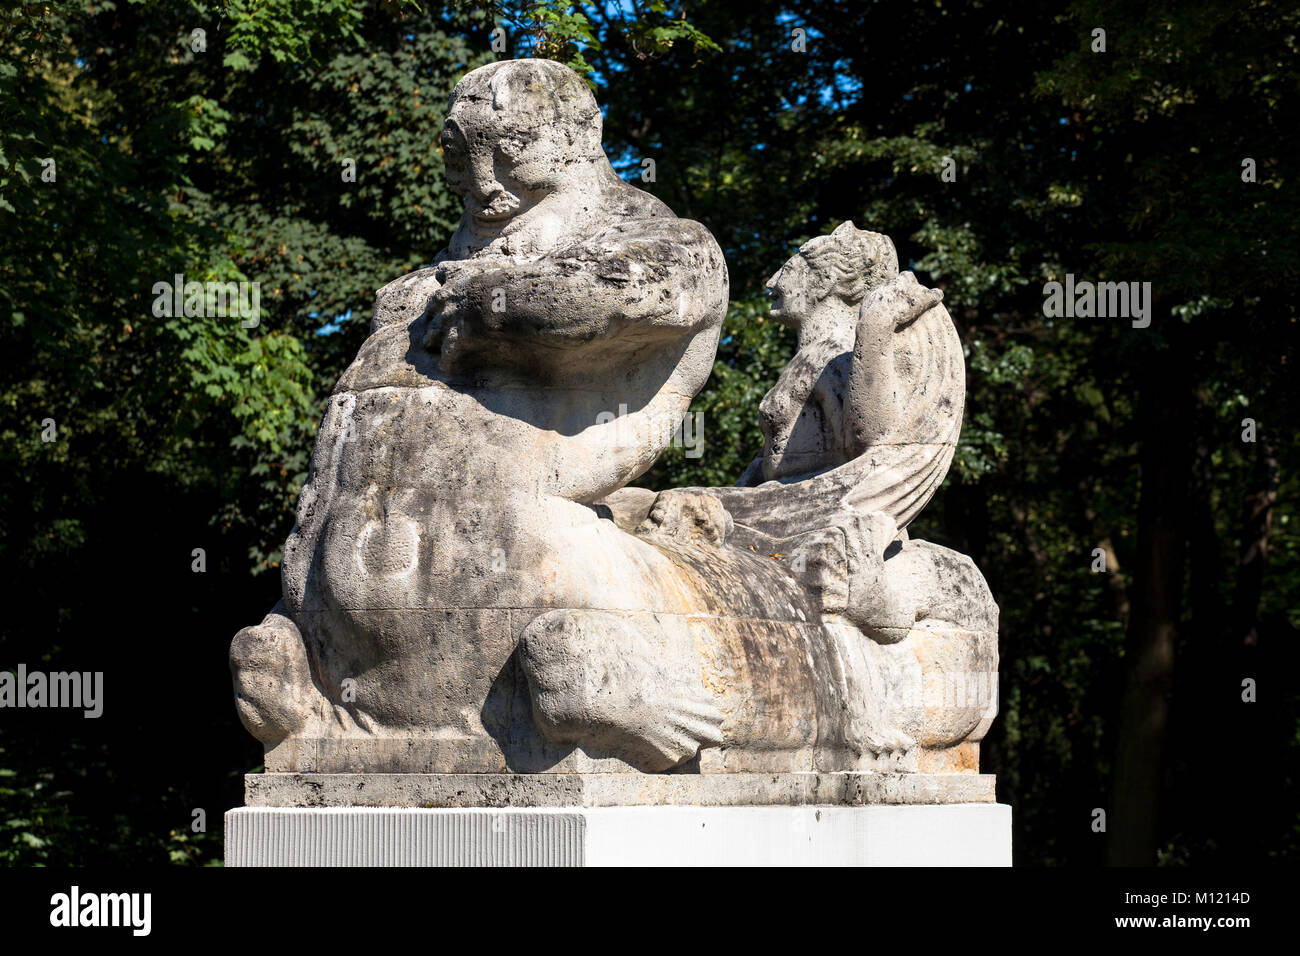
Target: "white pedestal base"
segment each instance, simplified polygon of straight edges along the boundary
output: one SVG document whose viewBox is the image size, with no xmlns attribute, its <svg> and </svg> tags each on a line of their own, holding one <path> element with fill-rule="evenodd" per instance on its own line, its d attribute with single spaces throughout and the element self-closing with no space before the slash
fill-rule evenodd
<svg viewBox="0 0 1300 956">
<path fill-rule="evenodd" d="M 242 807 L 225 814 L 225 860 L 227 866 L 521 866 L 717 865 L 1008 866 L 1011 862 L 1011 808 L 1005 804 L 937 805 L 707 807 L 503 808 L 413 809 L 354 807 L 310 808 Z"/>
</svg>

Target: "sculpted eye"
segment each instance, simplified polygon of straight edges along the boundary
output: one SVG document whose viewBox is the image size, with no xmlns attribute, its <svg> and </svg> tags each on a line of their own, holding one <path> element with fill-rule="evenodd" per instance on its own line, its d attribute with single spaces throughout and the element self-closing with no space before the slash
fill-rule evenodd
<svg viewBox="0 0 1300 956">
<path fill-rule="evenodd" d="M 460 130 L 453 124 L 447 124 L 440 133 L 440 145 L 445 155 L 461 155 L 465 149 L 464 137 Z"/>
<path fill-rule="evenodd" d="M 526 145 L 521 140 L 514 138 L 504 138 L 498 144 L 498 149 L 502 155 L 511 158 L 516 158 L 521 155 Z"/>
</svg>

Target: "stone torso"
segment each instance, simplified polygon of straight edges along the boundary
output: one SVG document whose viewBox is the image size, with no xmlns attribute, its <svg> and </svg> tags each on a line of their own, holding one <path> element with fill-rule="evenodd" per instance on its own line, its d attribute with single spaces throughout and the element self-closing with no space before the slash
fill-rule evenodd
<svg viewBox="0 0 1300 956">
<path fill-rule="evenodd" d="M 849 371 L 852 342 L 844 343 L 842 337 L 823 339 L 801 346 L 759 406 L 760 424 L 765 438 L 762 477 L 766 480 L 802 475 L 836 466 L 847 460 L 843 431 L 843 402 Z"/>
</svg>

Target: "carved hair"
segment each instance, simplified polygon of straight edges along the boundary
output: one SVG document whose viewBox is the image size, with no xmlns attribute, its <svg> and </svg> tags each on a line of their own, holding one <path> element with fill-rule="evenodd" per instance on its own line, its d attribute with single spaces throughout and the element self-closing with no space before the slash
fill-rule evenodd
<svg viewBox="0 0 1300 956">
<path fill-rule="evenodd" d="M 800 254 L 804 257 L 815 277 L 815 297 L 821 299 L 833 294 L 852 305 L 859 304 L 867 292 L 898 275 L 897 255 L 891 240 L 883 234 L 857 229 L 851 221 L 845 221 L 830 234 L 814 238 L 800 248 Z"/>
</svg>

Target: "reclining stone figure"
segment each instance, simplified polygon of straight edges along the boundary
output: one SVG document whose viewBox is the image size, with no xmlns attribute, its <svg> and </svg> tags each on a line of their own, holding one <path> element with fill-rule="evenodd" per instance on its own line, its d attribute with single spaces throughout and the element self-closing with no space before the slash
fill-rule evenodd
<svg viewBox="0 0 1300 956">
<path fill-rule="evenodd" d="M 724 256 L 708 231 L 618 178 L 602 151 L 599 108 L 579 76 L 550 60 L 498 62 L 469 73 L 453 91 L 442 136 L 449 184 L 465 199 L 461 224 L 432 265 L 379 289 L 369 338 L 329 399 L 283 562 L 284 598 L 263 622 L 238 633 L 230 649 L 237 707 L 245 726 L 267 746 L 267 771 L 432 773 L 885 770 L 975 771 L 975 748 L 992 715 L 987 699 L 936 708 L 922 698 L 933 674 L 996 671 L 996 610 L 976 570 L 938 562 L 899 533 L 939 485 L 956 440 L 950 407 L 934 433 L 888 438 L 908 426 L 907 415 L 859 416 L 843 463 L 838 451 L 797 464 L 804 448 L 788 428 L 779 447 L 773 413 L 757 486 L 653 493 L 626 487 L 652 465 L 710 373 L 729 293 Z M 920 288 L 890 277 L 867 319 L 880 339 L 950 321 Z M 935 360 L 960 374 L 961 351 L 926 356 L 924 336 L 911 335 L 896 355 L 908 390 L 944 390 L 960 426 L 961 387 L 925 379 Z M 880 600 L 869 593 L 899 560 L 920 595 L 896 620 L 868 620 Z M 801 566 L 768 544 L 830 540 Z M 879 382 L 866 375 L 861 385 L 878 398 Z"/>
</svg>

